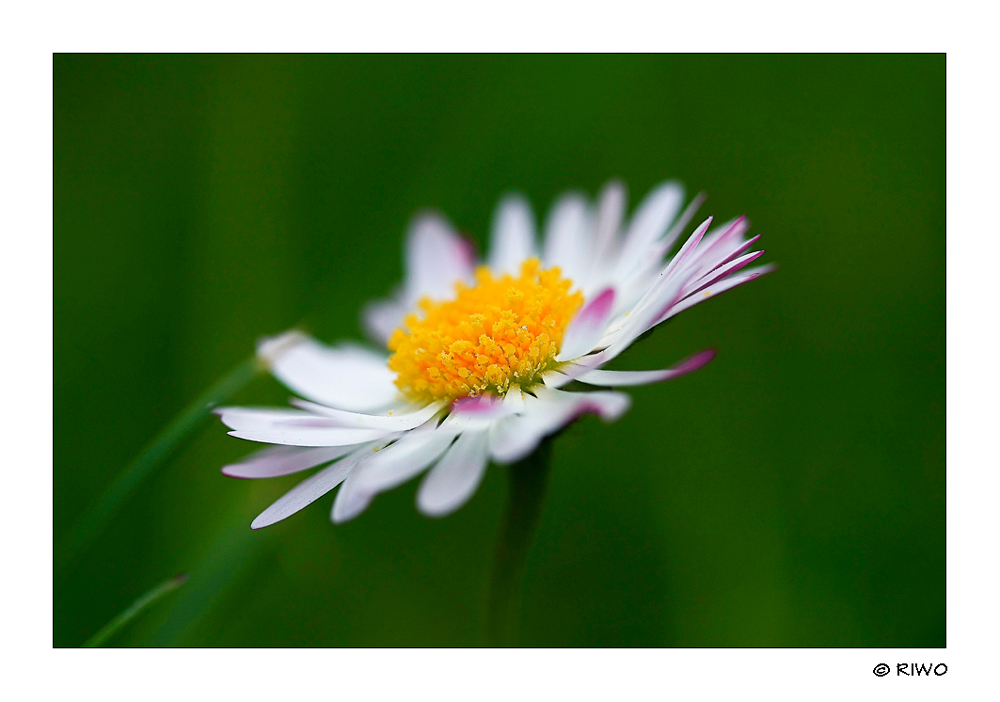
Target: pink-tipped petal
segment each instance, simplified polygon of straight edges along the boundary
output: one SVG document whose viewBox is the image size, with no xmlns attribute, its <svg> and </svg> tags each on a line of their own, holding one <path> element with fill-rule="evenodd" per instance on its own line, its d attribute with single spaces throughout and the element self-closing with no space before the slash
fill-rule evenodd
<svg viewBox="0 0 1000 702">
<path fill-rule="evenodd" d="M 682 246 L 672 260 L 666 269 L 668 273 L 683 268 L 684 264 L 692 255 L 704 236 L 714 219 L 710 216 L 706 221 L 702 223 Z"/>
<path fill-rule="evenodd" d="M 714 297 L 724 292 L 771 272 L 777 268 L 774 264 L 769 264 L 747 270 L 718 282 L 671 305 L 651 324 L 650 328 L 701 302 Z"/>
<path fill-rule="evenodd" d="M 694 283 L 693 289 L 690 294 L 694 294 L 735 273 L 747 266 L 765 253 L 764 249 L 746 254 L 727 263 L 721 266 Z"/>
<path fill-rule="evenodd" d="M 592 385 L 610 387 L 623 387 L 644 385 L 663 381 L 679 377 L 702 367 L 708 363 L 715 355 L 714 350 L 708 350 L 698 353 L 673 367 L 668 369 L 651 371 L 616 371 L 592 370 L 578 377 L 579 381 Z"/>
<path fill-rule="evenodd" d="M 671 248 L 676 241 L 705 201 L 707 196 L 703 193 L 699 193 L 685 209 L 680 215 L 666 235 L 659 243 L 664 253 Z"/>
<path fill-rule="evenodd" d="M 592 351 L 603 335 L 614 306 L 615 292 L 613 288 L 607 288 L 587 303 L 574 318 L 567 329 L 559 353 L 555 359 L 559 362 L 572 360 Z"/>
</svg>

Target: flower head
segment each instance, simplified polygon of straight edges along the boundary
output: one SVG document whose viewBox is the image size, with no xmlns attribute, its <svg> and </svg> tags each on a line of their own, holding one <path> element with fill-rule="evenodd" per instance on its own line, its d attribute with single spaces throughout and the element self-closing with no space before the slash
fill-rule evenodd
<svg viewBox="0 0 1000 702">
<path fill-rule="evenodd" d="M 572 381 L 606 387 L 641 385 L 673 378 L 706 365 L 715 352 L 705 350 L 670 368 L 648 371 L 615 371 L 602 368 L 648 330 L 697 303 L 770 271 L 772 266 L 744 269 L 764 251 L 746 252 L 759 237 L 744 238 L 750 224 L 743 217 L 712 229 L 710 217 L 673 254 L 668 256 L 701 200 L 681 212 L 684 190 L 674 182 L 664 183 L 648 195 L 628 222 L 624 223 L 625 188 L 614 182 L 605 187 L 595 206 L 578 194 L 564 195 L 553 207 L 542 242 L 536 243 L 534 219 L 528 204 L 518 196 L 507 197 L 497 208 L 487 263 L 477 267 L 470 245 L 438 214 L 417 217 L 407 240 L 406 281 L 392 298 L 368 305 L 362 317 L 369 334 L 390 353 L 352 344 L 327 346 L 294 331 L 261 342 L 257 353 L 281 382 L 302 397 L 291 400 L 296 409 L 221 408 L 218 412 L 233 436 L 274 445 L 222 469 L 225 474 L 245 478 L 275 477 L 325 465 L 258 516 L 251 525 L 256 529 L 286 518 L 339 485 L 331 517 L 338 523 L 359 515 L 376 496 L 430 468 L 417 494 L 418 509 L 429 516 L 443 516 L 462 506 L 478 487 L 489 461 L 512 464 L 530 454 L 541 440 L 587 412 L 612 422 L 629 409 L 629 395 L 614 391 L 572 392 L 560 389 Z"/>
</svg>

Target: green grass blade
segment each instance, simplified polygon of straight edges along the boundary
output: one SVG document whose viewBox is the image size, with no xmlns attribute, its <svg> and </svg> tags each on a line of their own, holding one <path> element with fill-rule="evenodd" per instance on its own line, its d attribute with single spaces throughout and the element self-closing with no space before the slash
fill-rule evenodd
<svg viewBox="0 0 1000 702">
<path fill-rule="evenodd" d="M 57 546 L 55 560 L 55 571 L 57 575 L 63 574 L 76 563 L 97 538 L 125 502 L 159 465 L 172 455 L 202 420 L 216 407 L 248 384 L 263 368 L 256 356 L 248 359 L 225 376 L 193 402 L 158 435 L 137 458 L 132 461 L 98 499 L 88 508 Z"/>
<path fill-rule="evenodd" d="M 186 573 L 174 577 L 163 582 L 136 600 L 125 610 L 109 622 L 83 644 L 83 647 L 94 647 L 101 646 L 115 633 L 143 611 L 165 595 L 181 586 L 188 579 Z"/>
</svg>

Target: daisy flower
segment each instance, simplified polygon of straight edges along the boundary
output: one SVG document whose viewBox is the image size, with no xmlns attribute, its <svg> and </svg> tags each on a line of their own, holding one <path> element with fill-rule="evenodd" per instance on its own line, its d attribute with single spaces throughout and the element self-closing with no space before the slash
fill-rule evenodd
<svg viewBox="0 0 1000 702">
<path fill-rule="evenodd" d="M 223 469 L 226 476 L 266 479 L 323 466 L 259 515 L 250 526 L 258 529 L 289 517 L 339 485 L 331 517 L 336 524 L 357 517 L 377 496 L 429 469 L 417 493 L 417 508 L 428 517 L 448 515 L 471 499 L 490 462 L 509 465 L 527 457 L 544 439 L 587 412 L 612 422 L 629 410 L 630 396 L 614 390 L 566 390 L 563 386 L 609 388 L 641 385 L 672 379 L 704 366 L 715 354 L 705 350 L 669 368 L 645 371 L 619 371 L 602 369 L 644 333 L 682 311 L 771 270 L 770 265 L 746 269 L 764 251 L 747 252 L 759 237 L 745 238 L 749 225 L 744 217 L 713 228 L 709 217 L 670 255 L 702 199 L 698 198 L 682 212 L 685 191 L 674 181 L 656 187 L 625 222 L 626 196 L 624 186 L 612 181 L 594 203 L 573 192 L 556 200 L 539 240 L 530 206 L 521 196 L 509 196 L 496 208 L 488 258 L 478 265 L 472 247 L 441 215 L 427 214 L 416 217 L 406 239 L 405 282 L 390 298 L 370 304 L 363 312 L 364 327 L 381 348 L 344 343 L 329 347 L 295 330 L 261 342 L 257 354 L 295 395 L 291 408 L 222 408 L 216 411 L 235 437 L 273 445 Z"/>
</svg>

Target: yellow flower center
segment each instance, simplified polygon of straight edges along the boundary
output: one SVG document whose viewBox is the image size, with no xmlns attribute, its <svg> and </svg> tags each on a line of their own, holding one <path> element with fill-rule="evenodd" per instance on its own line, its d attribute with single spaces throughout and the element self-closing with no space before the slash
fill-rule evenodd
<svg viewBox="0 0 1000 702">
<path fill-rule="evenodd" d="M 410 314 L 389 339 L 389 368 L 397 373 L 396 386 L 411 399 L 418 401 L 450 400 L 487 393 L 503 395 L 512 384 L 527 386 L 539 381 L 540 374 L 555 366 L 555 358 L 567 326 L 585 300 L 579 291 L 570 294 L 572 281 L 563 277 L 558 267 L 542 270 L 538 258 L 523 262 L 518 278 L 507 274 L 497 278 L 486 266 L 475 271 L 475 286 L 457 283 L 457 299 L 437 303 L 424 297 L 418 304 L 424 315 Z"/>
</svg>

